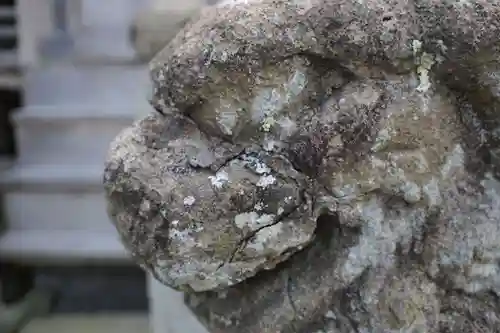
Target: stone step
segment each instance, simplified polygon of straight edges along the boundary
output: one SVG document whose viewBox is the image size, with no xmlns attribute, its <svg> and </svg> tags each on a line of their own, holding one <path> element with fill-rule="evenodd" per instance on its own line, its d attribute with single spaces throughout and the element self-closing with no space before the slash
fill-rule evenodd
<svg viewBox="0 0 500 333">
<path fill-rule="evenodd" d="M 136 58 L 136 54 L 130 42 L 129 31 L 128 26 L 106 27 L 88 27 L 79 35 L 75 36 L 74 54 L 77 58 L 86 59 L 113 59 L 119 61 L 130 61 Z"/>
<path fill-rule="evenodd" d="M 43 60 L 44 64 L 58 65 L 65 64 L 74 64 L 78 66 L 87 64 L 100 65 L 137 65 L 141 63 L 135 52 L 131 47 L 129 41 L 123 37 L 128 38 L 121 29 L 115 32 L 113 31 L 90 29 L 87 28 L 82 34 L 75 36 L 70 36 L 63 33 L 55 34 L 43 39 L 40 46 L 40 56 Z"/>
<path fill-rule="evenodd" d="M 18 66 L 18 54 L 16 50 L 0 50 L 0 69 L 4 70 L 7 69 L 16 69 Z"/>
<path fill-rule="evenodd" d="M 14 7 L 12 6 L 4 5 L 0 5 L 0 19 L 15 19 L 16 15 L 16 12 Z"/>
<path fill-rule="evenodd" d="M 121 130 L 129 126 L 141 115 L 152 110 L 147 104 L 143 109 L 103 105 L 102 107 L 58 106 L 59 107 L 43 106 L 29 107 L 18 110 L 12 118 L 16 128 L 16 139 L 19 155 L 18 161 L 23 164 L 35 163 L 40 164 L 103 164 L 110 143 Z"/>
<path fill-rule="evenodd" d="M 0 156 L 0 172 L 1 172 L 10 168 L 11 168 L 14 163 L 14 162 L 13 158 L 9 157 Z"/>
<path fill-rule="evenodd" d="M 99 165 L 25 165 L 17 164 L 0 174 L 0 191 L 3 197 L 3 212 L 7 226 L 7 232 L 0 236 L 0 257 L 14 261 L 47 262 L 103 261 L 128 260 L 127 255 L 118 239 L 118 234 L 107 215 L 102 183 L 103 166 Z"/>
<path fill-rule="evenodd" d="M 65 333 L 69 332 L 74 333 L 145 333 L 150 331 L 148 315 L 143 313 L 105 313 L 101 314 L 72 314 L 60 315 L 43 318 L 38 318 L 29 323 L 20 333 L 51 333 L 58 332 Z"/>
<path fill-rule="evenodd" d="M 16 38 L 17 36 L 17 30 L 15 26 L 0 26 L 0 38 Z"/>
<path fill-rule="evenodd" d="M 9 91 L 20 91 L 22 88 L 22 78 L 21 74 L 17 71 L 2 71 L 2 63 L 1 54 L 0 57 L 0 89 Z"/>
<path fill-rule="evenodd" d="M 2 173 L 0 179 L 0 190 L 3 194 L 4 214 L 9 230 L 40 230 L 48 232 L 52 230 L 59 230 L 78 233 L 82 231 L 117 234 L 108 217 L 105 202 L 102 183 L 103 165 L 22 165 L 18 164 Z"/>
<path fill-rule="evenodd" d="M 50 264 L 73 265 L 78 265 L 84 263 L 90 264 L 103 262 L 109 264 L 116 262 L 117 264 L 132 263 L 118 238 L 116 233 L 108 233 L 89 231 L 75 230 L 73 231 L 53 229 L 55 230 L 9 230 L 0 236 L 0 258 L 5 261 L 9 261 L 22 263 L 30 265 L 45 265 Z"/>
<path fill-rule="evenodd" d="M 113 106 L 134 109 L 149 108 L 147 99 L 150 92 L 149 74 L 146 65 L 122 65 L 108 66 L 86 65 L 76 66 L 69 64 L 53 65 L 27 69 L 24 78 L 24 105 L 72 106 L 91 107 L 98 109 L 102 109 Z"/>
<path fill-rule="evenodd" d="M 57 193 L 62 191 L 69 192 L 101 192 L 103 188 L 102 185 L 102 178 L 104 169 L 104 165 L 78 164 L 25 164 L 10 162 L 6 159 L 4 163 L 4 169 L 0 174 L 0 192 L 10 191 L 19 192 L 34 192 L 49 193 L 53 192 Z"/>
</svg>

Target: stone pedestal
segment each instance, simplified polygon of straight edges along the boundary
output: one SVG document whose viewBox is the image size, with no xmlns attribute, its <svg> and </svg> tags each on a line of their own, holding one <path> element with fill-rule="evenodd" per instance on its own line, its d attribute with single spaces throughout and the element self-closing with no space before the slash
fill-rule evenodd
<svg viewBox="0 0 500 333">
<path fill-rule="evenodd" d="M 196 318 L 188 307 L 184 303 L 184 297 L 182 293 L 173 290 L 161 284 L 148 274 L 148 292 L 150 299 L 150 326 L 153 333 L 209 333 L 206 329 Z"/>
</svg>

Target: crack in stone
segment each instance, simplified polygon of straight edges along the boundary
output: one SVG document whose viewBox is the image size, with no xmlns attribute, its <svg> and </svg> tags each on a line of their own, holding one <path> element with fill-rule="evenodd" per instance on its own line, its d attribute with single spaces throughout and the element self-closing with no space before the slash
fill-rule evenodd
<svg viewBox="0 0 500 333">
<path fill-rule="evenodd" d="M 240 158 L 246 154 L 246 149 L 248 148 L 242 148 L 239 152 L 229 157 L 219 166 L 215 168 L 215 173 L 216 173 L 223 169 L 223 168 L 228 166 L 231 162 L 236 160 Z"/>
<path fill-rule="evenodd" d="M 305 189 L 300 189 L 300 199 L 299 203 L 293 206 L 286 212 L 285 212 L 273 222 L 260 227 L 254 230 L 246 236 L 239 240 L 238 244 L 233 250 L 227 261 L 220 264 L 216 270 L 217 271 L 226 265 L 232 263 L 237 253 L 246 247 L 249 241 L 260 231 L 264 229 L 275 225 L 281 222 L 296 211 L 305 201 Z"/>
</svg>

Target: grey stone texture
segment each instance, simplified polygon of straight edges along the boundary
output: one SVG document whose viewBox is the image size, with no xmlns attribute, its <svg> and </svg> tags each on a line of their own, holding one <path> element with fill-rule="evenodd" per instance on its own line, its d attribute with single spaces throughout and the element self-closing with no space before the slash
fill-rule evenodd
<svg viewBox="0 0 500 333">
<path fill-rule="evenodd" d="M 109 211 L 123 241 L 137 263 L 166 285 L 186 292 L 186 302 L 211 332 L 238 333 L 352 333 L 404 332 L 413 333 L 500 332 L 500 116 L 500 4 L 495 1 L 373 0 L 249 0 L 225 2 L 203 9 L 199 17 L 189 22 L 151 61 L 152 105 L 157 110 L 121 133 L 111 145 L 104 176 Z"/>
</svg>

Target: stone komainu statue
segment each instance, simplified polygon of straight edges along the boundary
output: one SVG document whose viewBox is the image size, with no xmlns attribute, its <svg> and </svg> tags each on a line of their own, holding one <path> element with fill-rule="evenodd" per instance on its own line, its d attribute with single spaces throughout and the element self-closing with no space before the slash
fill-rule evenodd
<svg viewBox="0 0 500 333">
<path fill-rule="evenodd" d="M 152 105 L 157 111 L 124 130 L 111 145 L 104 178 L 110 214 L 125 245 L 138 263 L 166 285 L 186 292 L 188 304 L 212 333 L 411 332 L 447 333 L 500 332 L 500 2 L 482 0 L 249 0 L 223 3 L 203 10 L 151 61 Z"/>
</svg>

